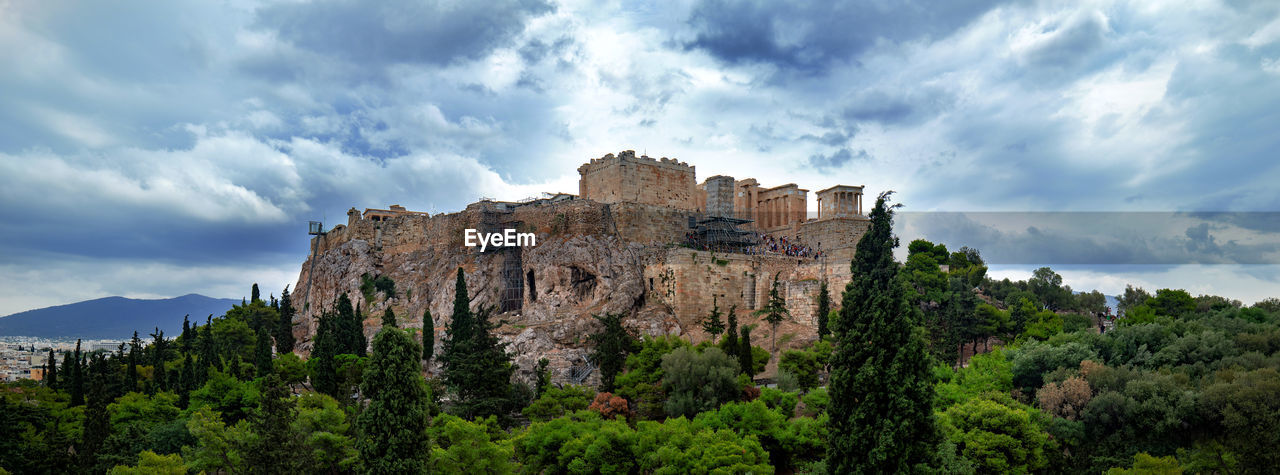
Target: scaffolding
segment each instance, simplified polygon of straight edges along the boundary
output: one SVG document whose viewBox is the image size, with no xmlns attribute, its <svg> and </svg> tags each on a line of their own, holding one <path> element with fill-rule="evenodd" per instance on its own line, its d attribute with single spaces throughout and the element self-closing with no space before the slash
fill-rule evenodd
<svg viewBox="0 0 1280 475">
<path fill-rule="evenodd" d="M 759 241 L 754 233 L 739 229 L 738 226 L 753 222 L 746 219 L 718 216 L 711 216 L 700 219 L 690 216 L 690 224 L 689 243 L 694 249 L 724 252 L 744 253 L 750 248 L 759 245 Z"/>
</svg>

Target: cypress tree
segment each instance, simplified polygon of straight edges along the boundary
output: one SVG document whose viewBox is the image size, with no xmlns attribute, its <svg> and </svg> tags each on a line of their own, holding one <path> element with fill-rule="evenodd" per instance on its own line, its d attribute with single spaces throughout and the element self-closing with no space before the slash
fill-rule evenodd
<svg viewBox="0 0 1280 475">
<path fill-rule="evenodd" d="M 277 326 L 275 330 L 275 337 L 276 349 L 278 353 L 289 353 L 293 351 L 296 342 L 293 333 L 293 319 L 296 312 L 292 305 L 290 293 L 286 285 L 279 302 L 279 318 L 277 322 Z"/>
<path fill-rule="evenodd" d="M 110 376 L 105 358 L 95 353 L 89 359 L 91 363 L 86 369 L 90 380 L 88 396 L 85 412 L 85 419 L 81 442 L 77 452 L 80 464 L 85 473 L 104 473 L 108 467 L 101 466 L 98 455 L 111 429 L 107 407 L 110 397 L 107 387 L 107 380 Z"/>
<path fill-rule="evenodd" d="M 311 377 L 313 388 L 317 391 L 339 399 L 338 382 L 334 358 L 338 350 L 336 315 L 329 310 L 321 314 L 319 321 L 311 358 L 315 360 Z"/>
<path fill-rule="evenodd" d="M 70 402 L 71 406 L 79 406 L 84 404 L 84 392 L 83 369 L 81 349 L 81 340 L 77 339 L 76 347 L 72 358 L 71 373 Z"/>
<path fill-rule="evenodd" d="M 164 338 L 163 331 L 156 327 L 155 332 L 151 334 L 153 341 L 151 347 L 151 362 L 153 366 L 153 387 L 151 392 L 158 392 L 167 390 L 169 386 L 165 366 L 165 357 L 167 342 Z"/>
<path fill-rule="evenodd" d="M 73 352 L 65 352 L 63 358 L 63 360 L 61 365 L 64 381 L 60 381 L 59 385 L 69 393 L 74 392 L 74 367 Z"/>
<path fill-rule="evenodd" d="M 830 309 L 830 298 L 827 281 L 824 278 L 821 282 L 817 306 L 817 330 L 819 339 L 824 339 L 830 334 L 829 323 L 828 321 Z"/>
<path fill-rule="evenodd" d="M 722 314 L 718 307 L 717 297 L 713 295 L 713 307 L 710 313 L 704 319 L 702 323 L 702 329 L 710 335 L 711 342 L 716 340 L 720 334 L 724 332 L 725 328 L 724 322 L 720 319 Z"/>
<path fill-rule="evenodd" d="M 442 360 L 445 384 L 456 394 L 454 409 L 465 418 L 484 417 L 490 415 L 506 415 L 511 376 L 514 371 L 511 359 L 498 339 L 491 334 L 491 326 L 488 320 L 490 310 L 484 307 L 473 313 L 469 308 L 469 302 L 464 275 L 460 267 L 457 276 L 453 318 L 443 345 Z"/>
<path fill-rule="evenodd" d="M 296 417 L 295 404 L 286 386 L 279 376 L 269 372 L 262 381 L 263 390 L 259 409 L 252 420 L 253 432 L 258 436 L 254 449 L 247 454 L 246 461 L 255 473 L 274 474 L 288 474 L 302 471 L 299 455 L 305 453 L 301 440 L 296 437 L 292 425 Z"/>
<path fill-rule="evenodd" d="M 768 300 L 765 306 L 755 312 L 756 315 L 764 315 L 766 322 L 770 324 L 772 331 L 772 348 L 775 353 L 777 349 L 776 344 L 777 328 L 784 317 L 790 315 L 785 305 L 785 300 L 781 295 L 779 291 L 779 273 L 775 274 L 769 294 Z"/>
<path fill-rule="evenodd" d="M 178 351 L 188 351 L 192 342 L 191 328 L 189 322 L 189 314 L 184 316 L 184 320 L 180 337 L 182 344 Z"/>
<path fill-rule="evenodd" d="M 604 327 L 601 332 L 591 336 L 591 341 L 595 344 L 594 356 L 599 366 L 601 377 L 601 392 L 613 392 L 616 375 L 621 372 L 628 354 L 632 351 L 636 341 L 622 325 L 621 314 L 607 314 L 594 316 Z"/>
<path fill-rule="evenodd" d="M 364 473 L 427 473 L 430 442 L 427 433 L 428 420 L 427 389 L 419 373 L 420 369 L 418 344 L 406 332 L 391 326 L 384 326 L 374 338 L 372 355 L 363 376 L 361 391 L 369 400 L 369 404 L 358 416 L 359 436 L 357 444 Z"/>
<path fill-rule="evenodd" d="M 540 358 L 537 365 L 536 374 L 537 377 L 535 389 L 535 398 L 540 398 L 551 385 L 550 380 L 551 373 L 548 369 L 549 361 L 547 358 Z"/>
<path fill-rule="evenodd" d="M 740 366 L 741 372 L 749 377 L 755 377 L 754 364 L 752 352 L 752 345 L 750 337 L 751 325 L 741 327 L 740 345 L 737 352 L 738 362 Z"/>
<path fill-rule="evenodd" d="M 843 294 L 841 316 L 833 325 L 836 347 L 831 360 L 829 441 L 827 451 L 827 469 L 833 473 L 901 473 L 931 461 L 938 437 L 933 410 L 934 391 L 923 329 L 916 310 L 908 301 L 906 283 L 901 280 L 892 252 L 898 241 L 892 234 L 892 209 L 886 205 L 889 192 L 880 195 L 870 216 L 871 226 L 859 242 L 851 265 L 852 279 Z"/>
<path fill-rule="evenodd" d="M 126 371 L 125 386 L 126 392 L 130 392 L 137 391 L 138 382 L 137 375 L 137 367 L 139 360 L 139 352 L 141 349 L 141 343 L 136 329 L 130 342 L 130 349 L 127 356 L 128 360 Z"/>
<path fill-rule="evenodd" d="M 729 311 L 727 318 L 727 326 L 725 336 L 721 343 L 720 347 L 726 354 L 733 355 L 738 351 L 739 345 L 739 333 L 738 322 L 736 314 L 736 305 Z"/>
<path fill-rule="evenodd" d="M 397 325 L 396 318 L 394 313 L 389 306 L 385 310 L 382 319 L 382 325 L 396 327 Z"/>
<path fill-rule="evenodd" d="M 203 328 L 199 339 L 200 349 L 196 370 L 196 386 L 202 386 L 208 377 L 208 371 L 212 368 L 222 366 L 217 353 L 216 343 L 213 336 L 211 320 L 213 315 L 208 315 L 206 324 Z"/>
<path fill-rule="evenodd" d="M 260 293 L 259 288 L 257 283 L 253 283 L 251 289 L 251 295 L 250 302 L 256 302 L 260 300 Z"/>
<path fill-rule="evenodd" d="M 433 318 L 428 307 L 424 312 L 422 320 L 423 328 L 423 361 L 429 363 L 434 355 L 435 331 Z"/>
<path fill-rule="evenodd" d="M 257 369 L 257 376 L 260 377 L 266 376 L 272 372 L 272 363 L 271 342 L 270 337 L 265 328 L 261 327 L 258 330 L 255 343 L 255 359 L 254 363 Z"/>
<path fill-rule="evenodd" d="M 336 335 L 339 346 L 336 354 L 352 354 L 363 357 L 367 355 L 367 343 L 364 336 L 362 317 L 352 308 L 352 304 L 348 296 L 344 293 L 339 297 L 336 307 L 337 314 L 336 325 Z"/>
<path fill-rule="evenodd" d="M 178 391 L 179 395 L 179 407 L 184 408 L 188 406 L 190 392 L 196 389 L 197 385 L 197 381 L 195 369 L 194 356 L 191 352 L 183 354 L 183 360 L 180 368 L 179 379 L 179 387 Z"/>
<path fill-rule="evenodd" d="M 51 346 L 48 352 L 48 356 L 45 365 L 45 375 L 44 377 L 45 385 L 51 389 L 58 390 L 57 367 L 57 363 L 55 357 L 54 351 Z"/>
</svg>

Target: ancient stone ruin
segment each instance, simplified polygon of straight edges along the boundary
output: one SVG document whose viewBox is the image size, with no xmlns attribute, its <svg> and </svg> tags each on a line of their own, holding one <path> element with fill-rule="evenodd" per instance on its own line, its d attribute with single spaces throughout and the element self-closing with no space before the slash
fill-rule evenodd
<svg viewBox="0 0 1280 475">
<path fill-rule="evenodd" d="M 655 159 L 626 151 L 591 160 L 580 167 L 579 194 L 547 194 L 544 198 L 514 202 L 483 200 L 454 213 L 430 215 L 394 205 L 386 209 L 349 210 L 347 223 L 314 237 L 293 292 L 300 353 L 309 353 L 319 314 L 344 292 L 364 310 L 367 337 L 377 332 L 384 308 L 392 308 L 403 328 L 434 328 L 437 340 L 444 334 L 452 306 L 456 268 L 464 268 L 474 306 L 489 305 L 499 312 L 493 316 L 523 378 L 530 378 L 538 358 L 549 358 L 555 382 L 591 382 L 595 376 L 586 339 L 598 329 L 593 314 L 623 313 L 625 325 L 637 335 L 686 335 L 696 342 L 708 338 L 699 325 L 715 298 L 722 311 L 734 306 L 743 325 L 759 321 L 751 313 L 763 305 L 776 275 L 792 317 L 779 327 L 779 341 L 799 346 L 816 338 L 816 298 L 821 280 L 827 280 L 836 306 L 849 276 L 849 263 L 857 243 L 870 224 L 862 212 L 862 186 L 837 185 L 817 192 L 818 217 L 807 217 L 807 191 L 792 183 L 765 189 L 755 180 L 716 175 L 697 185 L 693 166 L 668 158 Z M 463 245 L 464 229 L 488 232 L 512 229 L 537 235 L 537 246 L 480 249 Z M 361 293 L 364 280 L 384 276 L 395 281 L 395 295 Z M 769 325 L 759 325 L 756 336 L 764 339 Z M 428 308 L 434 321 L 421 320 Z"/>
</svg>

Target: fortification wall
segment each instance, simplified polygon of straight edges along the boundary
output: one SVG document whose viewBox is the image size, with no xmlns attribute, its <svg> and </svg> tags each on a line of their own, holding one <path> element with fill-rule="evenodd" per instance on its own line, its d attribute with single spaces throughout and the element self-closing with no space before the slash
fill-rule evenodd
<svg viewBox="0 0 1280 475">
<path fill-rule="evenodd" d="M 695 168 L 677 160 L 668 158 L 654 159 L 646 156 L 636 157 L 634 151 L 625 151 L 616 156 L 609 154 L 581 166 L 578 170 L 580 174 L 579 197 L 604 203 L 620 203 L 624 202 L 664 206 L 682 210 L 697 210 L 697 192 L 695 176 Z"/>
</svg>

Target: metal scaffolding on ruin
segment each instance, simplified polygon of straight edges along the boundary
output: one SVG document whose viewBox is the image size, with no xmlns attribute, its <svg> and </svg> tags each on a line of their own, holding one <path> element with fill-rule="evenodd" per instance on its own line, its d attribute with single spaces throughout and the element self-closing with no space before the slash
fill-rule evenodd
<svg viewBox="0 0 1280 475">
<path fill-rule="evenodd" d="M 718 216 L 711 216 L 700 219 L 690 216 L 691 230 L 689 237 L 690 243 L 694 248 L 722 252 L 729 252 L 742 253 L 751 247 L 759 245 L 759 241 L 754 233 L 739 229 L 738 226 L 753 222 L 747 219 Z"/>
</svg>

